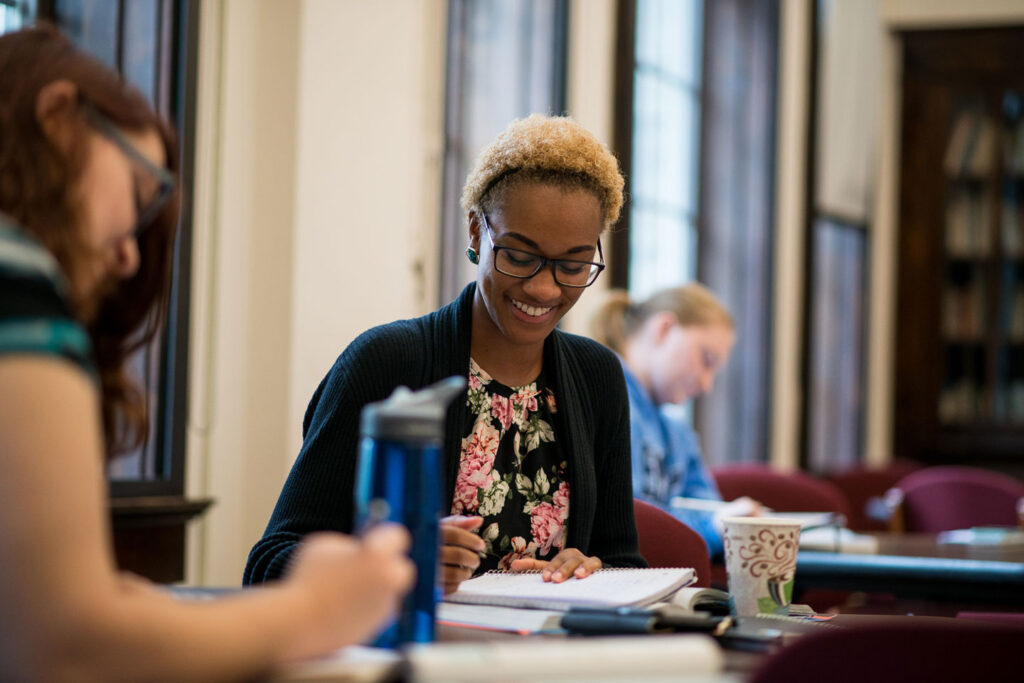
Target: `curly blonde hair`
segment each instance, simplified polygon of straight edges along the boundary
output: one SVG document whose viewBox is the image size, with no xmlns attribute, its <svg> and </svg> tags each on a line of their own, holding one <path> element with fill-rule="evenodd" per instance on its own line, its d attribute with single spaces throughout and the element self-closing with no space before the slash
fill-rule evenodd
<svg viewBox="0 0 1024 683">
<path fill-rule="evenodd" d="M 490 211 L 510 187 L 529 181 L 538 181 L 568 188 L 582 188 L 593 192 L 600 201 L 606 229 L 618 220 L 623 201 L 624 180 L 615 157 L 596 137 L 571 118 L 534 114 L 526 118 L 514 120 L 477 158 L 463 188 L 461 206 L 466 211 Z"/>
</svg>

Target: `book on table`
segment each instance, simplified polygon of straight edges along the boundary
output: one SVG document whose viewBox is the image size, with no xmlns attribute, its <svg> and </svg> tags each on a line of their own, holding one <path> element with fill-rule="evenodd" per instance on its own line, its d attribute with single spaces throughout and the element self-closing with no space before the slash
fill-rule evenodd
<svg viewBox="0 0 1024 683">
<path fill-rule="evenodd" d="M 693 568 L 609 568 L 599 570 L 582 579 L 572 578 L 560 583 L 544 581 L 540 572 L 515 572 L 491 571 L 463 582 L 457 591 L 445 597 L 446 602 L 567 611 L 573 606 L 596 607 L 643 606 L 667 600 L 680 589 L 689 586 L 697 580 Z"/>
</svg>

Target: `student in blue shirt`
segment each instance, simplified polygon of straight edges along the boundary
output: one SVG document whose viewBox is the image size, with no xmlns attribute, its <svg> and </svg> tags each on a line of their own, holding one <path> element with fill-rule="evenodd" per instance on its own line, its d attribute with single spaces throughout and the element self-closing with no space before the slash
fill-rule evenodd
<svg viewBox="0 0 1024 683">
<path fill-rule="evenodd" d="M 673 497 L 722 501 L 713 477 L 702 460 L 698 435 L 683 419 L 680 408 L 687 402 L 710 391 L 717 373 L 726 364 L 735 340 L 735 326 L 729 311 L 707 288 L 695 283 L 659 291 L 643 302 L 633 302 L 625 291 L 612 291 L 594 320 L 594 336 L 619 354 L 625 374 L 630 404 L 632 467 L 634 496 L 665 508 L 701 535 L 712 557 L 722 552 L 721 519 L 727 516 L 758 513 L 759 504 L 745 497 L 728 504 L 707 507 L 671 505 Z"/>
</svg>

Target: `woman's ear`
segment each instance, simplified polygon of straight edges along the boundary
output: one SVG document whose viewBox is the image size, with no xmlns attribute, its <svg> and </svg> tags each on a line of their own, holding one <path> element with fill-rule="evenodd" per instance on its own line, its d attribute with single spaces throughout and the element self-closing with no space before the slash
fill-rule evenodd
<svg viewBox="0 0 1024 683">
<path fill-rule="evenodd" d="M 659 344 L 663 342 L 674 326 L 678 324 L 678 319 L 676 315 L 669 311 L 662 311 L 651 316 L 647 322 L 648 331 L 652 340 L 655 344 Z"/>
<path fill-rule="evenodd" d="M 37 120 L 46 137 L 60 150 L 66 152 L 71 149 L 75 132 L 74 120 L 78 102 L 78 88 L 72 81 L 62 79 L 49 83 L 40 90 L 37 96 L 35 111 Z"/>
<path fill-rule="evenodd" d="M 468 226 L 469 246 L 479 254 L 480 252 L 480 235 L 483 228 L 482 221 L 479 213 L 475 210 L 470 210 L 468 216 Z"/>
</svg>

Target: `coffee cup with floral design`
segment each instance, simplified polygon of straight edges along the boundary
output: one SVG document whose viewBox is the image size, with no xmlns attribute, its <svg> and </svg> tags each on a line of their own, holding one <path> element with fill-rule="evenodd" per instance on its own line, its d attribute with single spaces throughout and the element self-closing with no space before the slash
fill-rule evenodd
<svg viewBox="0 0 1024 683">
<path fill-rule="evenodd" d="M 766 614 L 788 615 L 793 589 L 801 524 L 799 520 L 765 517 L 728 517 L 723 519 L 724 530 L 723 541 L 732 616 L 744 617 Z"/>
</svg>

